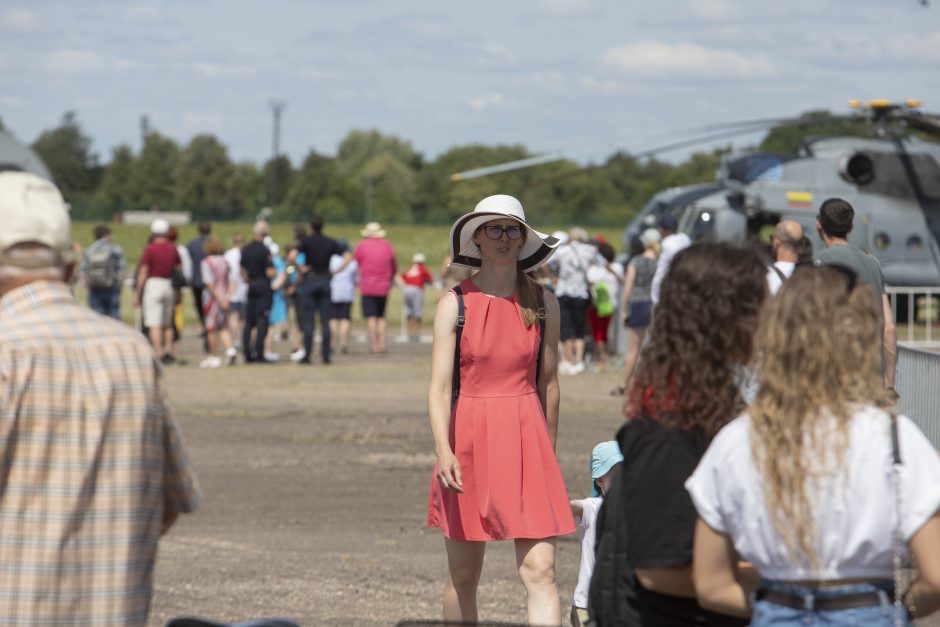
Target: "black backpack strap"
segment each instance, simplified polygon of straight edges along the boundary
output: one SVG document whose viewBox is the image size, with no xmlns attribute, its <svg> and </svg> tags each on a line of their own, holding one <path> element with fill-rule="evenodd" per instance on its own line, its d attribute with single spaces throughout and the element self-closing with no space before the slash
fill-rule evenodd
<svg viewBox="0 0 940 627">
<path fill-rule="evenodd" d="M 770 268 L 772 270 L 777 274 L 781 282 L 782 283 L 787 282 L 786 281 L 788 277 L 775 265 L 771 265 Z"/>
<path fill-rule="evenodd" d="M 543 286 L 539 285 L 536 290 L 537 308 L 537 314 L 539 323 L 540 335 L 539 346 L 537 360 L 536 383 L 537 388 L 541 371 L 543 358 L 544 338 L 547 315 L 547 311 L 545 308 Z"/>
<path fill-rule="evenodd" d="M 901 465 L 902 463 L 899 447 L 899 443 L 898 426 L 897 415 L 892 412 L 890 416 L 891 422 L 891 433 L 892 455 L 892 460 L 895 465 Z"/>
<path fill-rule="evenodd" d="M 465 324 L 465 310 L 462 290 L 459 285 L 452 289 L 457 299 L 458 307 L 458 312 L 456 322 L 456 336 L 454 356 L 454 361 L 452 377 L 452 395 L 451 410 L 455 407 L 459 395 L 460 383 L 460 354 L 462 330 Z"/>
</svg>

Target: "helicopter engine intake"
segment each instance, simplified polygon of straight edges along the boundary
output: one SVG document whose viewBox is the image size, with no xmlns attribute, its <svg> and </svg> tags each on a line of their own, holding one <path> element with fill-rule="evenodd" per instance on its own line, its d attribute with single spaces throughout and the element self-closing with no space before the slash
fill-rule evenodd
<svg viewBox="0 0 940 627">
<path fill-rule="evenodd" d="M 843 159 L 839 167 L 839 172 L 843 179 L 850 183 L 858 185 L 866 185 L 872 182 L 875 177 L 875 171 L 873 159 L 863 152 L 856 152 Z"/>
</svg>

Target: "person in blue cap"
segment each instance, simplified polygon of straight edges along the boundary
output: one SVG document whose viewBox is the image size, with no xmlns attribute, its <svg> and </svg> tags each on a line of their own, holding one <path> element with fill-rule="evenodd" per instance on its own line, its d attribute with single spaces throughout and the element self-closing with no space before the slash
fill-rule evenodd
<svg viewBox="0 0 940 627">
<path fill-rule="evenodd" d="M 572 600 L 572 606 L 570 618 L 572 627 L 580 627 L 586 624 L 588 619 L 588 594 L 595 561 L 596 520 L 604 497 L 623 459 L 618 443 L 614 440 L 597 444 L 593 449 L 590 462 L 592 482 L 591 496 L 585 499 L 571 500 L 571 506 L 577 526 L 581 548 L 581 556 L 578 581 Z"/>
</svg>

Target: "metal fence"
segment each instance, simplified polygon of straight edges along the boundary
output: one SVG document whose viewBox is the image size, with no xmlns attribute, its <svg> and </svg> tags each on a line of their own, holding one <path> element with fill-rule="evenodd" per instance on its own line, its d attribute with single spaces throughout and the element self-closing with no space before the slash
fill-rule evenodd
<svg viewBox="0 0 940 627">
<path fill-rule="evenodd" d="M 940 322 L 940 287 L 887 287 L 886 290 L 896 322 L 899 328 L 898 341 L 903 343 L 907 346 L 926 347 L 940 347 L 940 330 L 935 331 L 934 326 Z"/>
<path fill-rule="evenodd" d="M 910 417 L 920 428 L 936 448 L 940 449 L 940 354 L 907 346 L 898 346 L 896 387 L 900 396 L 899 405 L 900 412 Z"/>
</svg>

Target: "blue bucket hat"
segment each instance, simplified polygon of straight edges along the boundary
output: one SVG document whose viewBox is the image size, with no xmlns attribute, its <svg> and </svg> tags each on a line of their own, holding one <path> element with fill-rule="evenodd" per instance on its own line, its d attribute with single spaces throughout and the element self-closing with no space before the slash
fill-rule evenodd
<svg viewBox="0 0 940 627">
<path fill-rule="evenodd" d="M 592 480 L 592 488 L 591 497 L 601 496 L 601 493 L 596 484 L 596 480 L 609 472 L 614 465 L 623 461 L 623 457 L 618 444 L 616 441 L 607 441 L 597 445 L 593 448 L 590 465 Z"/>
</svg>

